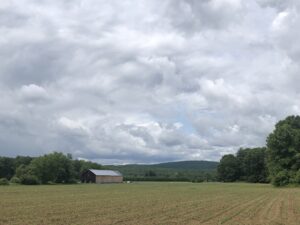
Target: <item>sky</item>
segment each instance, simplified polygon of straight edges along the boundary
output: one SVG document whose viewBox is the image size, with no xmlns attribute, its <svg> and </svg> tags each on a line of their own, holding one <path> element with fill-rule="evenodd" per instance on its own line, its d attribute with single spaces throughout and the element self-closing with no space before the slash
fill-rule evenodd
<svg viewBox="0 0 300 225">
<path fill-rule="evenodd" d="M 276 123 L 287 116 L 300 114 L 300 4 L 297 0 L 123 0 L 0 0 L 0 155 L 13 157 L 17 155 L 37 156 L 56 151 L 72 154 L 74 158 L 90 160 L 105 164 L 150 163 L 187 160 L 218 160 L 225 154 L 235 153 L 239 148 L 265 146 L 267 137 Z"/>
</svg>

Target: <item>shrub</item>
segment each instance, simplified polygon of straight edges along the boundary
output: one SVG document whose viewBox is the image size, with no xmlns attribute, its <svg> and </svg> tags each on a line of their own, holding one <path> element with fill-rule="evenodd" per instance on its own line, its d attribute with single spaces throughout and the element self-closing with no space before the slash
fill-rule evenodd
<svg viewBox="0 0 300 225">
<path fill-rule="evenodd" d="M 40 184 L 40 182 L 36 176 L 34 175 L 27 174 L 23 175 L 20 179 L 22 184 L 29 185 L 35 185 Z"/>
<path fill-rule="evenodd" d="M 80 182 L 76 179 L 73 178 L 69 180 L 67 184 L 76 184 Z"/>
<path fill-rule="evenodd" d="M 56 185 L 56 183 L 51 181 L 49 181 L 45 184 L 50 185 Z"/>
<path fill-rule="evenodd" d="M 276 174 L 272 181 L 273 185 L 278 187 L 280 186 L 284 186 L 289 184 L 289 176 L 287 171 L 285 169 L 284 171 L 280 171 L 280 172 Z"/>
<path fill-rule="evenodd" d="M 202 178 L 196 178 L 191 181 L 194 183 L 200 183 L 204 182 L 204 179 Z"/>
<path fill-rule="evenodd" d="M 17 177 L 15 176 L 10 179 L 10 183 L 14 183 L 17 184 L 21 183 L 21 180 Z"/>
<path fill-rule="evenodd" d="M 298 170 L 295 175 L 294 180 L 295 185 L 296 184 L 300 184 L 300 170 Z"/>
<path fill-rule="evenodd" d="M 9 181 L 5 178 L 1 178 L 0 181 L 0 185 L 9 185 Z"/>
</svg>

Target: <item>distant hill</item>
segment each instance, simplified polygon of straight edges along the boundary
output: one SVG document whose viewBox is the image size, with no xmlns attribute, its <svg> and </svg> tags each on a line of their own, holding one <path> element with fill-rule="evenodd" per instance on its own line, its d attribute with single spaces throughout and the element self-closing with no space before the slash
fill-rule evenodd
<svg viewBox="0 0 300 225">
<path fill-rule="evenodd" d="M 177 162 L 170 162 L 155 164 L 141 164 L 115 165 L 109 165 L 104 167 L 107 169 L 118 170 L 126 177 L 124 178 L 140 180 L 138 179 L 153 180 L 166 179 L 173 180 L 171 179 L 178 180 L 192 180 L 198 177 L 207 177 L 207 174 L 210 174 L 210 176 L 214 176 L 219 162 L 207 161 L 179 161 Z"/>
<path fill-rule="evenodd" d="M 177 162 L 169 162 L 157 164 L 152 165 L 153 167 L 160 168 L 178 169 L 189 170 L 215 170 L 217 167 L 219 163 L 218 162 L 210 161 L 179 161 Z"/>
</svg>

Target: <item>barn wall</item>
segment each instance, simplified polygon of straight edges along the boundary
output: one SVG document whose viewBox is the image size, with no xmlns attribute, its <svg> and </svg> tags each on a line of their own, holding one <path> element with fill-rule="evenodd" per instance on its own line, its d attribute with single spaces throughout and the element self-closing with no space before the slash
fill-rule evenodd
<svg viewBox="0 0 300 225">
<path fill-rule="evenodd" d="M 122 183 L 123 181 L 123 177 L 121 176 L 96 176 L 96 183 Z"/>
<path fill-rule="evenodd" d="M 84 183 L 95 183 L 96 179 L 95 173 L 94 175 L 91 171 L 87 170 L 89 171 L 84 172 L 81 177 L 81 182 Z"/>
</svg>

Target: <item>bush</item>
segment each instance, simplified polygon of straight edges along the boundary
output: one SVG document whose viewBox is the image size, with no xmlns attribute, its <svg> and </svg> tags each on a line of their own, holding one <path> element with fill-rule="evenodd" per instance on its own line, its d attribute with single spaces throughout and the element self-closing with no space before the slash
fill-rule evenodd
<svg viewBox="0 0 300 225">
<path fill-rule="evenodd" d="M 76 184 L 80 182 L 76 179 L 73 179 L 73 178 L 69 180 L 67 184 Z"/>
<path fill-rule="evenodd" d="M 298 170 L 295 175 L 294 178 L 294 182 L 292 183 L 299 184 L 300 184 L 300 170 Z"/>
<path fill-rule="evenodd" d="M 26 174 L 22 176 L 21 179 L 20 178 L 22 184 L 29 185 L 35 185 L 40 184 L 40 182 L 36 176 L 34 175 L 33 175 Z"/>
<path fill-rule="evenodd" d="M 1 178 L 0 181 L 0 185 L 9 185 L 9 181 L 5 178 Z"/>
<path fill-rule="evenodd" d="M 193 179 L 192 182 L 195 183 L 200 183 L 204 182 L 204 179 L 202 178 L 195 178 L 197 179 Z"/>
<path fill-rule="evenodd" d="M 17 184 L 21 183 L 21 180 L 17 177 L 15 176 L 10 179 L 10 183 L 14 183 Z"/>
<path fill-rule="evenodd" d="M 56 185 L 56 183 L 51 181 L 49 181 L 45 184 L 50 185 Z"/>
<path fill-rule="evenodd" d="M 273 185 L 278 187 L 281 186 L 285 186 L 289 184 L 289 176 L 287 171 L 285 169 L 284 171 L 280 171 L 273 179 L 272 181 Z"/>
</svg>

